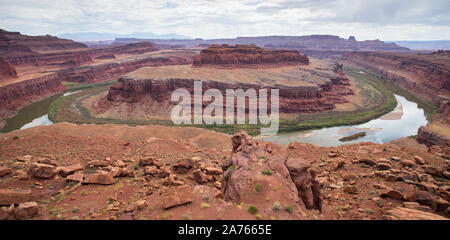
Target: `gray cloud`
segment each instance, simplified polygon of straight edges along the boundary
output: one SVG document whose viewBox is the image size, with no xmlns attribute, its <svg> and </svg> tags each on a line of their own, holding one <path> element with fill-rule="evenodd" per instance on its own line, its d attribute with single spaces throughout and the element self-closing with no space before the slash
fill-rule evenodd
<svg viewBox="0 0 450 240">
<path fill-rule="evenodd" d="M 175 33 L 194 37 L 211 38 L 264 35 L 289 35 L 330 34 L 344 36 L 354 35 L 359 39 L 401 40 L 406 39 L 430 40 L 435 39 L 450 39 L 450 1 L 446 0 L 334 0 L 273 0 L 269 1 L 257 0 L 232 0 L 228 1 L 214 0 L 194 0 L 190 1 L 174 0 L 169 1 L 157 0 L 131 0 L 127 1 L 109 0 L 43 0 L 39 1 L 25 0 L 0 0 L 0 28 L 34 35 L 43 34 L 58 34 L 76 32 L 103 32 L 125 34 L 136 32 Z"/>
</svg>

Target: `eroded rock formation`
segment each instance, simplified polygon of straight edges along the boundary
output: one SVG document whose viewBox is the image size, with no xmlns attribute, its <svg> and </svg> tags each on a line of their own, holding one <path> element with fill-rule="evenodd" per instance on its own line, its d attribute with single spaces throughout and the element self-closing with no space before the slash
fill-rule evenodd
<svg viewBox="0 0 450 240">
<path fill-rule="evenodd" d="M 300 55 L 297 51 L 279 50 L 268 50 L 258 47 L 255 45 L 237 45 L 233 46 L 224 44 L 222 45 L 213 45 L 208 48 L 201 51 L 200 55 L 194 57 L 193 65 L 196 66 L 210 65 L 236 67 L 251 65 L 277 65 L 308 64 L 309 60 L 306 56 Z"/>
<path fill-rule="evenodd" d="M 252 191 L 256 183 L 262 183 L 269 186 L 279 186 L 279 192 L 290 199 L 299 203 L 309 209 L 322 209 L 322 197 L 320 191 L 320 185 L 315 178 L 315 174 L 311 174 L 310 170 L 311 164 L 306 160 L 299 158 L 291 158 L 283 153 L 273 153 L 269 145 L 265 145 L 255 140 L 245 132 L 236 133 L 232 138 L 233 148 L 232 157 L 228 162 L 223 164 L 224 176 L 222 181 L 223 191 L 226 200 L 230 200 L 238 203 L 244 201 L 248 198 L 248 193 Z"/>
<path fill-rule="evenodd" d="M 294 87 L 278 85 L 280 101 L 279 108 L 281 112 L 289 113 L 312 112 L 319 112 L 333 109 L 337 103 L 342 103 L 346 102 L 344 96 L 353 94 L 352 90 L 346 87 L 349 83 L 347 78 L 336 77 L 328 84 L 321 86 L 302 86 Z M 172 92 L 179 88 L 184 88 L 192 93 L 194 93 L 194 79 L 170 79 L 156 80 L 152 79 L 140 80 L 129 79 L 125 76 L 119 79 L 117 83 L 111 86 L 105 100 L 99 104 L 101 108 L 107 108 L 118 103 L 127 103 L 132 104 L 143 101 L 149 97 L 153 100 L 159 102 L 169 101 Z M 207 81 L 202 83 L 203 92 L 209 89 L 219 89 L 225 97 L 226 89 L 242 89 L 245 91 L 248 89 L 255 89 L 258 94 L 258 90 L 264 88 L 257 84 L 213 81 Z M 224 98 L 224 107 L 227 98 Z M 204 102 L 204 107 L 209 103 Z"/>
<path fill-rule="evenodd" d="M 1 59 L 0 60 L 0 81 L 5 78 L 13 77 L 17 76 L 17 73 L 15 69 L 12 65 L 5 61 Z"/>
</svg>

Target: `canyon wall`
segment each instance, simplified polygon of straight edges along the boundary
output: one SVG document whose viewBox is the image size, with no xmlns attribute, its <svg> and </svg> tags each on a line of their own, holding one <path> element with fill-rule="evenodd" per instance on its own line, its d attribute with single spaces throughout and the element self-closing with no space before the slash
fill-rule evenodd
<svg viewBox="0 0 450 240">
<path fill-rule="evenodd" d="M 91 65 L 74 68 L 68 68 L 58 71 L 61 80 L 65 81 L 83 83 L 88 83 L 106 81 L 111 81 L 115 80 L 122 75 L 133 71 L 139 68 L 149 66 L 177 65 L 184 64 L 190 64 L 191 60 L 186 58 L 176 57 L 160 57 L 154 58 L 148 57 L 150 58 L 135 59 L 127 61 L 114 62 L 96 65 Z"/>
<path fill-rule="evenodd" d="M 426 126 L 422 126 L 418 131 L 417 141 L 430 147 L 434 145 L 448 146 L 450 140 L 444 132 L 449 131 L 450 115 L 450 58 L 448 52 L 442 51 L 430 54 L 419 54 L 415 55 L 399 54 L 380 52 L 355 52 L 344 55 L 342 59 L 344 62 L 380 74 L 382 78 L 386 79 L 417 95 L 426 100 L 430 101 L 439 108 L 438 115 L 433 117 L 433 122 Z M 434 127 L 436 122 L 439 127 Z"/>
<path fill-rule="evenodd" d="M 342 103 L 346 102 L 344 96 L 353 94 L 352 90 L 346 87 L 349 85 L 348 79 L 341 77 L 336 77 L 328 84 L 320 86 L 303 86 L 293 87 L 278 85 L 272 87 L 279 89 L 280 105 L 280 112 L 289 113 L 320 112 L 333 109 L 336 103 Z M 194 92 L 194 79 L 166 79 L 158 80 L 152 79 L 136 80 L 125 77 L 121 77 L 116 84 L 112 85 L 105 99 L 99 106 L 104 109 L 120 103 L 127 103 L 132 104 L 140 102 L 151 97 L 154 101 L 161 102 L 170 101 L 170 97 L 172 92 L 177 89 L 182 88 L 186 89 L 192 93 Z M 231 82 L 209 81 L 202 81 L 202 93 L 209 89 L 219 89 L 225 97 L 226 89 L 254 89 L 258 92 L 261 86 L 257 84 Z M 208 104 L 204 102 L 204 107 Z"/>
<path fill-rule="evenodd" d="M 300 55 L 297 51 L 279 50 L 268 50 L 258 47 L 255 45 L 237 45 L 233 46 L 225 44 L 221 45 L 213 45 L 208 48 L 201 51 L 200 55 L 195 56 L 193 62 L 194 66 L 210 65 L 225 66 L 234 66 L 236 67 L 248 65 L 276 65 L 305 64 L 309 64 L 309 60 L 305 55 Z"/>
<path fill-rule="evenodd" d="M 42 36 L 31 36 L 23 35 L 19 32 L 10 32 L 0 29 L 0 52 L 3 56 L 5 53 L 24 52 L 36 52 L 57 51 L 73 49 L 87 48 L 86 44 L 79 43 L 72 40 L 58 38 L 58 37 L 48 35 Z"/>
<path fill-rule="evenodd" d="M 88 50 L 88 54 L 93 58 L 97 59 L 114 58 L 113 56 L 119 54 L 141 54 L 149 52 L 157 51 L 158 49 L 153 46 L 152 43 L 144 41 L 145 42 L 141 42 L 123 45 L 113 46 L 102 47 L 92 48 Z"/>
<path fill-rule="evenodd" d="M 51 73 L 46 75 L 25 80 L 6 85 L 0 88 L 0 127 L 1 125 L 1 120 L 5 118 L 14 115 L 15 111 L 20 108 L 30 103 L 41 99 L 48 96 L 61 92 L 64 88 L 59 79 L 57 73 Z"/>
<path fill-rule="evenodd" d="M 379 74 L 384 78 L 389 80 L 412 92 L 417 94 L 423 98 L 432 101 L 435 105 L 440 106 L 441 94 L 447 95 L 450 91 L 450 59 L 436 58 L 431 55 L 414 55 L 374 52 L 354 52 L 345 55 L 342 59 L 344 62 L 364 68 Z"/>
<path fill-rule="evenodd" d="M 1 59 L 0 60 L 0 81 L 3 79 L 17 76 L 17 73 L 15 69 L 12 65 L 5 61 Z"/>
</svg>

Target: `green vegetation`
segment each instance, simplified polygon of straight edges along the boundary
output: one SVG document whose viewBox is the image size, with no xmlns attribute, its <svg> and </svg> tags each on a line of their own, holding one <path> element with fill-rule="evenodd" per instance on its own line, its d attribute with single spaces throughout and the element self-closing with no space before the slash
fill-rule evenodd
<svg viewBox="0 0 450 240">
<path fill-rule="evenodd" d="M 364 131 L 365 132 L 361 132 L 354 134 L 352 134 L 352 135 L 340 138 L 339 141 L 346 142 L 344 141 L 349 141 L 358 139 L 366 136 L 366 132 Z"/>
<path fill-rule="evenodd" d="M 258 211 L 257 207 L 253 205 L 249 205 L 247 211 L 251 214 L 256 214 Z"/>
<path fill-rule="evenodd" d="M 268 176 L 272 175 L 272 171 L 270 169 L 267 169 L 260 172 L 263 174 L 268 175 L 270 175 Z"/>
<path fill-rule="evenodd" d="M 281 118 L 279 124 L 279 132 L 288 132 L 328 127 L 361 124 L 381 116 L 395 109 L 397 103 L 392 91 L 407 98 L 407 99 L 418 103 L 419 107 L 423 107 L 428 117 L 437 112 L 437 107 L 430 103 L 419 98 L 391 82 L 383 79 L 380 75 L 364 70 L 365 74 L 361 74 L 359 69 L 355 68 L 345 67 L 344 70 L 346 74 L 356 80 L 357 89 L 361 89 L 362 105 L 355 105 L 356 110 L 350 111 L 343 111 L 333 110 L 321 113 L 305 114 L 298 115 L 296 118 L 290 119 Z M 91 116 L 88 110 L 81 104 L 79 100 L 99 93 L 106 90 L 112 82 L 104 82 L 102 83 L 96 83 L 80 85 L 75 85 L 71 83 L 67 83 L 71 90 L 90 88 L 82 91 L 82 92 L 59 98 L 51 104 L 49 112 L 49 119 L 55 122 L 67 121 L 79 124 L 83 123 L 106 124 L 126 124 L 131 126 L 142 125 L 162 125 L 173 126 L 172 121 L 160 119 L 142 120 L 128 120 L 105 118 L 98 118 Z M 210 125 L 176 125 L 180 127 L 197 127 L 209 130 L 231 134 L 241 131 L 246 131 L 251 135 L 258 135 L 260 132 L 260 128 L 269 126 L 260 124 L 252 125 L 248 124 L 240 125 L 236 124 Z"/>
<path fill-rule="evenodd" d="M 15 136 L 14 135 L 13 140 L 16 140 L 20 138 L 17 136 Z"/>
<path fill-rule="evenodd" d="M 293 212 L 293 207 L 289 205 L 286 205 L 284 208 L 286 212 L 291 213 Z"/>
<path fill-rule="evenodd" d="M 261 188 L 261 185 L 258 183 L 254 185 L 256 186 L 254 187 L 256 192 L 260 192 Z"/>
<path fill-rule="evenodd" d="M 83 89 L 90 88 L 104 86 L 108 86 L 113 84 L 117 82 L 115 81 L 109 81 L 105 82 L 101 82 L 84 84 L 83 84 L 71 82 L 62 82 L 63 85 L 69 88 L 69 89 L 65 91 L 68 91 L 80 90 Z"/>
<path fill-rule="evenodd" d="M 279 211 L 281 209 L 281 205 L 280 202 L 277 201 L 273 203 L 272 208 L 273 211 Z"/>
</svg>

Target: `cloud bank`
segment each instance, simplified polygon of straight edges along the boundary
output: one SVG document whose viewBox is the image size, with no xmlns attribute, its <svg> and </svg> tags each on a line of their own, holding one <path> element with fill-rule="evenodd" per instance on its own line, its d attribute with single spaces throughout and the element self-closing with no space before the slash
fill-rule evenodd
<svg viewBox="0 0 450 240">
<path fill-rule="evenodd" d="M 446 0 L 333 0 L 276 0 L 270 1 L 248 0 L 240 1 L 206 0 L 185 1 L 135 0 L 122 1 L 110 0 L 43 0 L 39 1 L 23 0 L 0 0 L 0 28 L 32 35 L 73 33 L 80 32 L 99 32 L 125 34 L 136 32 L 153 32 L 159 34 L 167 34 L 171 33 L 208 39 L 215 38 L 230 38 L 240 36 L 330 34 L 345 37 L 355 35 L 358 40 L 376 39 L 387 40 L 435 40 L 450 39 L 450 1 Z"/>
</svg>

